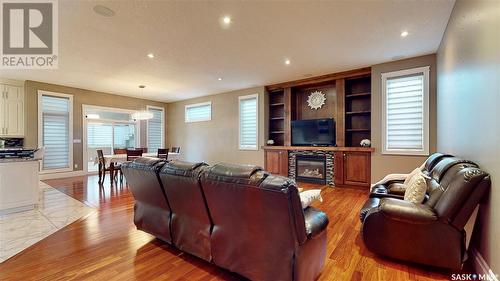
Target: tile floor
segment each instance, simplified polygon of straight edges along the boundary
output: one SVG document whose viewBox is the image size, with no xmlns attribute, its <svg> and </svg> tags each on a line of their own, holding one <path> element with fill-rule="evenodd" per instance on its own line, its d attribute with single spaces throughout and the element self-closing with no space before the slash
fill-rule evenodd
<svg viewBox="0 0 500 281">
<path fill-rule="evenodd" d="M 83 218 L 98 210 L 96 208 L 90 207 L 55 189 L 44 183 L 40 182 L 40 199 L 38 207 L 34 210 L 0 216 L 0 263 L 4 261 L 64 227 L 81 218 Z"/>
</svg>

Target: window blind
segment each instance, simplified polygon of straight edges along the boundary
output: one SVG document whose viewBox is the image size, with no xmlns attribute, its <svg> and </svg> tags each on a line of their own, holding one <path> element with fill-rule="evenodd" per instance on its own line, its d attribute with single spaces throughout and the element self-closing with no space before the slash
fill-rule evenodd
<svg viewBox="0 0 500 281">
<path fill-rule="evenodd" d="M 113 145 L 113 128 L 112 124 L 92 123 L 87 123 L 87 146 L 90 148 L 111 148 Z"/>
<path fill-rule="evenodd" d="M 257 149 L 258 142 L 257 138 L 258 132 L 258 123 L 257 100 L 257 96 L 246 98 L 240 98 L 239 103 L 239 115 L 240 113 L 239 124 L 240 128 L 239 133 L 239 145 L 240 149 Z"/>
<path fill-rule="evenodd" d="M 69 98 L 51 96 L 43 95 L 42 98 L 42 143 L 45 148 L 45 152 L 42 166 L 43 170 L 70 168 L 70 143 L 69 134 L 70 126 L 69 122 L 70 118 L 70 102 Z"/>
<path fill-rule="evenodd" d="M 148 152 L 157 152 L 158 148 L 163 148 L 164 124 L 164 117 L 163 119 L 164 114 L 162 109 L 152 108 L 147 109 L 153 113 L 153 118 L 148 120 L 147 135 L 148 133 Z"/>
<path fill-rule="evenodd" d="M 209 102 L 210 103 L 195 104 L 191 105 L 187 105 L 185 108 L 185 122 L 193 122 L 206 121 L 211 120 L 211 103 Z"/>
<path fill-rule="evenodd" d="M 409 76 L 388 78 L 386 82 L 386 150 L 424 150 L 424 73 Z"/>
</svg>

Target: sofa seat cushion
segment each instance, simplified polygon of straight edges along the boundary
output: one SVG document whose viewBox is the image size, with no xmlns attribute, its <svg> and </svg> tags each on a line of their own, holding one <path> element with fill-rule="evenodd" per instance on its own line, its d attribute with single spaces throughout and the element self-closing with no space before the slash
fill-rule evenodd
<svg viewBox="0 0 500 281">
<path fill-rule="evenodd" d="M 373 208 L 374 208 L 378 207 L 380 202 L 380 198 L 369 198 L 365 203 L 361 209 L 360 214 L 360 218 L 361 222 L 364 222 L 364 220 L 368 212 Z"/>
</svg>

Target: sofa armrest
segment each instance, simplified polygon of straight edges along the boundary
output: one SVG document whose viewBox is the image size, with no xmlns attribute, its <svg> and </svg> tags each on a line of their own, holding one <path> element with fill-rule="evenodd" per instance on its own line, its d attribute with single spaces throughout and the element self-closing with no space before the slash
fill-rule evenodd
<svg viewBox="0 0 500 281">
<path fill-rule="evenodd" d="M 382 179 L 374 184 L 375 185 L 387 185 L 391 183 L 389 182 L 403 182 L 409 174 L 388 174 Z"/>
<path fill-rule="evenodd" d="M 433 209 L 427 205 L 421 204 L 416 204 L 408 201 L 390 198 L 384 198 L 380 200 L 380 204 L 378 210 L 386 217 L 393 220 L 401 221 L 409 223 L 418 224 L 422 224 L 431 223 L 438 220 L 437 216 Z"/>
<path fill-rule="evenodd" d="M 324 230 L 325 230 L 329 222 L 327 215 L 325 213 L 318 210 L 312 207 L 309 207 L 304 210 L 304 217 L 305 221 L 306 233 L 308 238 L 312 238 L 316 236 L 322 232 Z"/>
</svg>

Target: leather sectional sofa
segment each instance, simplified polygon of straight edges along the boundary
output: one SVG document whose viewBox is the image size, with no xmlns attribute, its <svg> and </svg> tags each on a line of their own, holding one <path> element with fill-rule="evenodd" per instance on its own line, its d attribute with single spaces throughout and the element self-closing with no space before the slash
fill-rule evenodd
<svg viewBox="0 0 500 281">
<path fill-rule="evenodd" d="M 302 210 L 297 188 L 294 181 L 284 177 L 272 175 L 255 166 L 242 165 L 220 164 L 210 167 L 203 163 L 191 163 L 180 161 L 167 162 L 151 158 L 140 158 L 121 167 L 135 200 L 134 221 L 138 229 L 145 231 L 189 254 L 193 255 L 252 280 L 315 280 L 322 270 L 326 255 L 326 228 L 329 222 L 326 214 L 311 207 Z"/>
<path fill-rule="evenodd" d="M 392 181 L 373 187 L 369 198 L 360 212 L 360 218 L 362 222 L 362 236 L 365 244 L 370 251 L 387 257 L 456 270 L 460 269 L 467 256 L 467 243 L 472 227 L 467 232 L 465 227 L 473 226 L 473 220 L 469 221 L 477 207 L 488 191 L 491 184 L 489 175 L 483 171 L 473 162 L 440 153 L 435 153 L 428 158 L 422 170 L 429 175 L 426 196 L 422 204 L 416 204 L 403 200 L 405 190 L 402 181 Z"/>
</svg>

